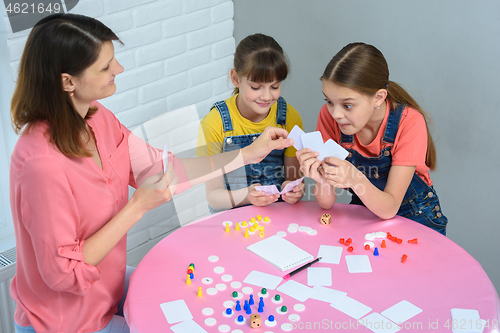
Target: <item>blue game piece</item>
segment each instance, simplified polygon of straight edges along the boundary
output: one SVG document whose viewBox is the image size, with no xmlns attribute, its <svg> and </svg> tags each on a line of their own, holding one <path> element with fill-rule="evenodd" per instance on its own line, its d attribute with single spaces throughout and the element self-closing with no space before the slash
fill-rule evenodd
<svg viewBox="0 0 500 333">
<path fill-rule="evenodd" d="M 259 305 L 258 310 L 259 313 L 262 313 L 263 311 L 263 305 Z"/>
<path fill-rule="evenodd" d="M 378 248 L 376 247 L 375 246 L 374 252 L 374 256 L 378 256 L 379 254 Z"/>
<path fill-rule="evenodd" d="M 254 305 L 254 302 L 253 295 L 250 295 L 249 304 L 250 305 Z"/>
<path fill-rule="evenodd" d="M 246 309 L 246 314 L 251 315 L 252 314 L 251 307 L 249 304 Z"/>
<path fill-rule="evenodd" d="M 244 321 L 244 317 L 241 315 L 239 315 L 238 318 L 238 322 L 243 322 Z"/>
<path fill-rule="evenodd" d="M 194 274 L 192 273 L 190 273 L 190 279 L 193 279 L 194 278 Z"/>
<path fill-rule="evenodd" d="M 226 314 L 229 315 L 233 314 L 232 313 L 232 309 L 231 308 L 227 308 L 226 310 Z"/>
<path fill-rule="evenodd" d="M 237 302 L 236 300 L 236 305 L 235 310 L 237 311 L 241 311 L 241 307 L 239 299 Z"/>
<path fill-rule="evenodd" d="M 264 307 L 264 304 L 263 297 L 260 297 L 259 306 L 260 308 L 260 306 Z"/>
<path fill-rule="evenodd" d="M 248 302 L 249 301 L 245 300 L 244 308 L 242 308 L 246 311 L 249 306 Z"/>
<path fill-rule="evenodd" d="M 274 321 L 274 316 L 272 315 L 270 315 L 268 319 L 271 323 L 272 322 Z"/>
</svg>

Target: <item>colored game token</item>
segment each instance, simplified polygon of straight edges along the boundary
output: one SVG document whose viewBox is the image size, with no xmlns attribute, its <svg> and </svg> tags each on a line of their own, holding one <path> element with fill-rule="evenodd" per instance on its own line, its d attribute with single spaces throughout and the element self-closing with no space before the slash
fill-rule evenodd
<svg viewBox="0 0 500 333">
<path fill-rule="evenodd" d="M 266 295 L 267 293 L 267 289 L 266 288 L 262 288 L 261 293 L 261 294 Z"/>
<path fill-rule="evenodd" d="M 233 291 L 232 296 L 234 298 L 238 297 L 238 292 L 237 291 Z"/>
<path fill-rule="evenodd" d="M 276 294 L 274 298 L 276 301 L 280 301 L 281 299 L 279 294 Z"/>
<path fill-rule="evenodd" d="M 339 240 L 340 244 L 344 244 L 345 243 L 345 239 L 344 238 L 340 238 Z"/>
<path fill-rule="evenodd" d="M 241 311 L 241 307 L 239 299 L 237 302 L 236 300 L 236 305 L 235 310 L 237 311 Z"/>
<path fill-rule="evenodd" d="M 386 248 L 386 244 L 385 240 L 382 240 L 381 248 Z"/>
<path fill-rule="evenodd" d="M 231 232 L 230 231 L 229 223 L 226 223 L 225 232 L 227 233 Z"/>
<path fill-rule="evenodd" d="M 241 315 L 239 315 L 237 319 L 238 319 L 238 322 L 243 322 L 244 321 L 244 317 Z"/>
<path fill-rule="evenodd" d="M 250 305 L 254 305 L 254 302 L 253 295 L 250 295 L 250 298 L 248 304 Z"/>
<path fill-rule="evenodd" d="M 403 254 L 401 261 L 403 263 L 407 260 L 408 256 L 405 254 Z"/>
<path fill-rule="evenodd" d="M 235 231 L 239 231 L 240 230 L 240 226 L 239 223 L 236 223 L 235 227 Z"/>
<path fill-rule="evenodd" d="M 373 252 L 374 256 L 378 256 L 379 254 L 378 248 L 376 247 L 375 246 L 374 253 Z"/>
<path fill-rule="evenodd" d="M 186 281 L 187 286 L 188 284 L 189 286 L 192 282 L 191 283 L 191 279 L 188 273 Z"/>
<path fill-rule="evenodd" d="M 189 275 L 192 280 L 194 278 L 194 274 L 192 273 L 189 274 Z"/>
<path fill-rule="evenodd" d="M 262 216 L 261 215 L 257 215 L 257 220 L 260 221 L 262 220 Z"/>
<path fill-rule="evenodd" d="M 287 311 L 287 307 L 286 306 L 282 306 L 281 308 L 281 312 L 286 313 Z"/>
<path fill-rule="evenodd" d="M 353 247 L 351 246 L 349 246 L 347 250 L 349 251 L 347 252 L 353 252 Z"/>
<path fill-rule="evenodd" d="M 370 245 L 366 244 L 368 245 L 365 245 L 365 250 L 370 250 Z"/>
<path fill-rule="evenodd" d="M 198 288 L 197 296 L 200 297 L 202 297 L 203 296 L 202 289 L 203 288 L 199 287 Z"/>
<path fill-rule="evenodd" d="M 261 231 L 259 234 L 259 237 L 263 238 L 265 236 L 264 232 Z"/>
<path fill-rule="evenodd" d="M 408 240 L 408 243 L 418 244 L 418 239 L 416 238 L 414 239 Z"/>
<path fill-rule="evenodd" d="M 245 238 L 249 238 L 249 233 L 248 229 L 245 229 L 245 233 L 244 236 Z"/>
<path fill-rule="evenodd" d="M 232 309 L 231 308 L 227 308 L 225 312 L 226 312 L 227 315 L 231 315 L 232 313 Z"/>
<path fill-rule="evenodd" d="M 270 221 L 269 217 L 265 216 L 267 217 L 264 217 L 264 222 L 269 222 Z"/>
<path fill-rule="evenodd" d="M 253 216 L 250 220 L 251 223 L 254 224 L 255 224 L 256 220 Z"/>
<path fill-rule="evenodd" d="M 242 224 L 243 227 L 246 227 L 247 225 L 247 221 L 243 221 Z"/>
</svg>

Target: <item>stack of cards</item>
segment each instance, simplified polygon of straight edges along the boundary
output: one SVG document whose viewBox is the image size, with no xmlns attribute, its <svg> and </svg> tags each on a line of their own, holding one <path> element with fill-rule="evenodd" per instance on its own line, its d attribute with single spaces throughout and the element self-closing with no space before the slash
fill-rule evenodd
<svg viewBox="0 0 500 333">
<path fill-rule="evenodd" d="M 323 143 L 322 134 L 318 131 L 306 133 L 300 128 L 296 125 L 289 134 L 288 137 L 294 140 L 294 147 L 298 150 L 305 148 L 310 148 L 314 151 L 318 151 L 319 153 L 317 159 L 321 161 L 326 157 L 332 156 L 336 157 L 340 159 L 345 159 L 348 155 L 348 151 L 334 141 L 330 139 Z"/>
<path fill-rule="evenodd" d="M 266 195 L 280 194 L 281 195 L 287 192 L 292 191 L 294 187 L 301 183 L 304 177 L 300 178 L 287 184 L 281 192 L 279 191 L 275 185 L 256 186 L 255 189 L 257 191 L 264 191 Z"/>
</svg>

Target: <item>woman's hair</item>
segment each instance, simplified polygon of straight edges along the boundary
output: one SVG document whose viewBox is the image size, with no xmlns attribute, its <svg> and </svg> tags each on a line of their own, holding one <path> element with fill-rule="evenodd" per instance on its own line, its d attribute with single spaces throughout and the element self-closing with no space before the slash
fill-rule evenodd
<svg viewBox="0 0 500 333">
<path fill-rule="evenodd" d="M 280 82 L 286 79 L 289 71 L 288 61 L 281 46 L 272 37 L 260 33 L 248 36 L 239 43 L 235 51 L 234 58 L 234 68 L 239 77 L 245 77 L 254 82 L 272 82 L 275 80 Z M 239 89 L 235 87 L 234 94 L 238 93 Z"/>
<path fill-rule="evenodd" d="M 92 156 L 84 149 L 85 142 L 89 139 L 91 134 L 86 126 L 86 122 L 76 110 L 68 93 L 63 90 L 62 74 L 66 73 L 78 77 L 97 60 L 104 42 L 115 40 L 119 41 L 118 37 L 107 27 L 102 23 L 95 19 L 81 15 L 69 14 L 53 14 L 39 21 L 32 30 L 27 40 L 20 63 L 18 79 L 11 103 L 11 118 L 14 130 L 18 135 L 25 125 L 27 131 L 37 121 L 47 120 L 50 124 L 49 133 L 50 140 L 65 156 L 84 157 Z M 96 112 L 98 108 L 89 108 L 87 119 Z"/>
<path fill-rule="evenodd" d="M 325 69 L 321 79 L 356 91 L 369 96 L 374 96 L 379 89 L 387 89 L 387 97 L 391 103 L 391 110 L 396 109 L 398 103 L 407 105 L 419 111 L 424 117 L 426 124 L 428 141 L 426 159 L 426 165 L 433 171 L 436 166 L 436 153 L 435 146 L 428 127 L 431 118 L 406 91 L 401 86 L 394 82 L 389 80 L 389 71 L 387 63 L 382 53 L 374 46 L 363 43 L 351 43 L 346 46 L 334 56 Z"/>
</svg>

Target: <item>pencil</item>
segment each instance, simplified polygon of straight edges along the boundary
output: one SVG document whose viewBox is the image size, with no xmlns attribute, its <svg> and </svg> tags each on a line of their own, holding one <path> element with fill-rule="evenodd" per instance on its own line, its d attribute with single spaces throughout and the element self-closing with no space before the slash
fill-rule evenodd
<svg viewBox="0 0 500 333">
<path fill-rule="evenodd" d="M 283 279 L 287 279 L 299 272 L 307 268 L 313 264 L 319 261 L 323 257 L 319 257 L 314 260 L 300 267 L 284 276 Z"/>
</svg>

